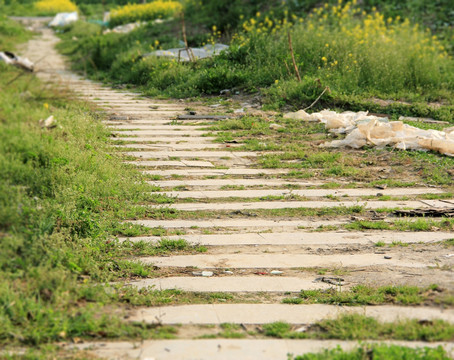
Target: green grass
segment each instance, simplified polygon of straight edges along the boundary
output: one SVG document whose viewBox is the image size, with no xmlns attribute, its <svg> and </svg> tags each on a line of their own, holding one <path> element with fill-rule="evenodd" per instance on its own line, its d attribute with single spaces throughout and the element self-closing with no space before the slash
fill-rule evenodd
<svg viewBox="0 0 454 360">
<path fill-rule="evenodd" d="M 307 16 L 307 7 L 312 8 L 316 3 L 294 8 L 290 13 L 280 4 L 272 3 L 259 14 L 251 13 L 251 8 L 260 6 L 260 1 L 253 5 L 243 6 L 244 19 L 233 29 L 222 40 L 230 42 L 230 51 L 215 58 L 188 64 L 184 64 L 143 56 L 157 47 L 167 48 L 177 46 L 178 26 L 176 22 L 143 27 L 125 35 L 118 34 L 81 36 L 73 42 L 74 31 L 80 32 L 81 24 L 73 25 L 63 36 L 65 40 L 59 47 L 72 56 L 78 69 L 89 72 L 93 76 L 111 81 L 139 85 L 150 95 L 181 97 L 199 96 L 203 94 L 218 94 L 221 89 L 234 88 L 247 93 L 260 91 L 269 107 L 276 108 L 289 104 L 298 107 L 310 104 L 327 85 L 331 89 L 316 107 L 335 107 L 354 110 L 367 108 L 371 111 L 429 116 L 450 120 L 454 110 L 452 95 L 454 87 L 454 62 L 448 53 L 453 49 L 451 37 L 440 40 L 422 28 L 403 20 L 385 17 L 371 10 L 371 6 L 364 6 L 370 13 L 361 14 L 361 7 L 319 7 Z M 221 18 L 217 24 L 207 16 L 206 21 L 198 31 L 188 31 L 190 45 L 195 46 L 217 40 L 219 34 L 206 28 L 209 23 L 225 30 Z M 284 64 L 292 64 L 287 42 L 287 30 L 292 34 L 296 60 L 302 75 L 302 82 L 295 81 L 295 76 Z M 205 2 L 200 9 L 187 15 L 190 23 L 218 7 Z M 383 106 L 371 102 L 372 97 L 409 101 L 411 105 L 399 103 Z M 427 106 L 426 101 L 443 101 L 443 106 L 435 108 Z M 390 8 L 382 4 L 387 14 L 392 14 Z M 211 19 L 216 19 L 216 13 L 210 13 Z M 384 55 L 377 58 L 377 51 Z M 237 4 L 226 8 L 236 8 Z M 223 19 L 228 17 L 223 11 Z"/>
<path fill-rule="evenodd" d="M 442 347 L 432 348 L 417 348 L 415 349 L 407 347 L 395 345 L 385 345 L 378 344 L 372 345 L 371 344 L 359 346 L 356 350 L 345 351 L 340 347 L 331 350 L 327 350 L 317 353 L 310 353 L 298 356 L 289 355 L 289 360 L 447 360 L 451 359 Z"/>
<path fill-rule="evenodd" d="M 421 288 L 409 286 L 386 286 L 375 288 L 363 285 L 356 285 L 350 289 L 341 291 L 333 288 L 326 290 L 303 290 L 297 297 L 285 298 L 282 303 L 297 304 L 308 304 L 313 303 L 332 304 L 350 306 L 388 304 L 411 305 L 420 305 L 426 302 L 431 302 L 435 298 L 443 302 L 440 298 L 445 298 L 445 295 L 441 296 L 442 290 L 437 287 L 433 286 L 426 288 Z"/>
<path fill-rule="evenodd" d="M 279 322 L 263 325 L 264 336 L 287 339 L 304 339 L 311 338 L 330 339 L 353 340 L 387 340 L 385 339 L 420 341 L 452 341 L 454 338 L 454 326 L 451 324 L 442 320 L 436 320 L 427 322 L 420 322 L 416 320 L 404 320 L 396 322 L 385 323 L 363 315 L 353 314 L 355 315 L 343 315 L 335 319 L 329 319 L 318 322 L 305 332 L 295 332 L 290 324 L 283 322 Z"/>
</svg>

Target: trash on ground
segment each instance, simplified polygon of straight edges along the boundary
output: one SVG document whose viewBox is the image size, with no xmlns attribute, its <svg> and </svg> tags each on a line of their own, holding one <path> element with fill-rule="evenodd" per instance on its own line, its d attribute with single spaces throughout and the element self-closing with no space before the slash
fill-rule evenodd
<svg viewBox="0 0 454 360">
<path fill-rule="evenodd" d="M 393 211 L 393 215 L 408 217 L 454 217 L 454 205 L 450 208 L 426 208 L 407 210 L 397 210 Z"/>
<path fill-rule="evenodd" d="M 390 121 L 386 118 L 368 115 L 368 112 L 348 112 L 338 113 L 328 110 L 324 110 L 317 113 L 309 114 L 302 110 L 295 113 L 285 114 L 284 117 L 297 119 L 307 121 L 315 121 L 322 122 L 327 130 L 332 133 L 339 134 L 347 134 L 344 140 L 336 140 L 322 144 L 321 147 L 349 147 L 357 149 L 367 145 L 379 147 L 392 146 L 398 149 L 405 150 L 421 150 L 425 151 L 432 150 L 450 156 L 454 156 L 454 127 L 447 128 L 442 131 L 429 129 L 425 130 L 405 124 L 401 121 Z"/>
<path fill-rule="evenodd" d="M 57 125 L 57 123 L 53 115 L 52 115 L 45 119 L 40 119 L 39 121 L 39 125 L 43 128 L 52 129 L 50 128 L 55 128 Z"/>
<path fill-rule="evenodd" d="M 62 27 L 71 24 L 71 23 L 79 20 L 78 13 L 76 12 L 72 12 L 70 13 L 58 13 L 51 21 L 48 25 L 50 27 Z"/>
<path fill-rule="evenodd" d="M 414 117 L 404 116 L 400 116 L 398 120 L 401 121 L 405 121 L 422 122 L 426 123 L 443 124 L 449 124 L 449 122 L 445 121 L 441 121 L 435 120 L 431 118 L 424 118 Z"/>
<path fill-rule="evenodd" d="M 157 50 L 146 54 L 142 56 L 146 57 L 148 56 L 165 57 L 172 58 L 187 62 L 192 60 L 192 54 L 195 59 L 200 59 L 212 57 L 220 54 L 222 50 L 227 50 L 230 46 L 223 44 L 208 44 L 201 48 L 189 48 L 190 55 L 186 48 L 176 48 L 165 50 Z"/>
<path fill-rule="evenodd" d="M 6 51 L 4 52 L 0 52 L 0 62 L 5 62 L 6 64 L 16 66 L 31 72 L 35 71 L 34 70 L 34 63 L 30 61 L 30 60 L 26 58 L 20 57 L 10 52 Z"/>
<path fill-rule="evenodd" d="M 272 275 L 282 275 L 283 273 L 283 271 L 275 270 L 274 270 L 269 273 Z"/>
<path fill-rule="evenodd" d="M 193 272 L 192 274 L 195 276 L 210 277 L 214 275 L 215 274 L 211 271 L 204 271 L 200 272 Z"/>
<path fill-rule="evenodd" d="M 146 23 L 136 22 L 135 23 L 131 23 L 117 26 L 111 29 L 107 29 L 103 31 L 103 34 L 114 33 L 121 33 L 125 34 L 131 32 L 137 28 L 141 26 Z"/>
<path fill-rule="evenodd" d="M 325 277 L 320 277 L 315 279 L 314 281 L 317 282 L 322 282 L 327 283 L 333 285 L 340 286 L 344 285 L 342 284 L 345 280 L 343 278 L 337 277 L 329 277 L 323 276 Z"/>
</svg>

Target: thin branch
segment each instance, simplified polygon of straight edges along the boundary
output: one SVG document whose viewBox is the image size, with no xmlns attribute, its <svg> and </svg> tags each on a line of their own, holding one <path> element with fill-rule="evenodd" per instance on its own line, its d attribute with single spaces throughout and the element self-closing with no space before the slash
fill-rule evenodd
<svg viewBox="0 0 454 360">
<path fill-rule="evenodd" d="M 296 76 L 299 82 L 301 82 L 301 79 L 298 67 L 297 66 L 294 54 L 294 50 L 293 49 L 291 35 L 289 29 L 288 34 L 288 39 L 289 47 L 291 54 L 293 65 L 295 70 Z"/>
<path fill-rule="evenodd" d="M 324 94 L 326 91 L 330 91 L 329 87 L 327 85 L 323 91 L 312 104 L 304 109 L 303 110 L 305 111 L 309 109 L 315 105 L 320 99 Z"/>
</svg>

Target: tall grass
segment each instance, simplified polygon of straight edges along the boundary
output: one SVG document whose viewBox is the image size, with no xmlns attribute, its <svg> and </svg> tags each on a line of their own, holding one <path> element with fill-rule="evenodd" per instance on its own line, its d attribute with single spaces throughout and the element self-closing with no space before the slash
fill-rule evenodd
<svg viewBox="0 0 454 360">
<path fill-rule="evenodd" d="M 115 155 L 109 154 L 107 141 L 109 133 L 85 104 L 72 102 L 60 92 L 47 91 L 32 74 L 22 74 L 18 69 L 0 63 L 0 197 L 0 344 L 21 343 L 34 344 L 62 339 L 73 336 L 93 336 L 103 331 L 112 335 L 127 335 L 131 329 L 122 328 L 114 317 L 99 315 L 99 304 L 83 307 L 87 295 L 82 286 L 123 276 L 146 275 L 146 269 L 123 259 L 122 245 L 109 239 L 128 205 L 144 200 L 149 189 L 141 180 L 140 175 L 132 170 L 127 171 Z M 12 44 L 25 40 L 27 35 L 21 28 L 5 18 L 0 18 L 0 28 L 9 30 L 0 34 L 0 44 Z M 59 125 L 53 129 L 42 129 L 37 122 L 53 114 Z M 104 294 L 101 287 L 97 290 L 91 290 L 93 299 Z"/>
<path fill-rule="evenodd" d="M 77 59 L 85 59 L 77 65 L 113 81 L 141 84 L 149 94 L 179 97 L 206 94 L 217 94 L 221 89 L 232 88 L 249 92 L 261 91 L 268 96 L 269 101 L 279 105 L 290 103 L 300 106 L 312 102 L 326 86 L 332 91 L 324 96 L 325 100 L 342 99 L 346 97 L 364 99 L 374 97 L 423 101 L 439 101 L 453 105 L 454 77 L 454 62 L 445 44 L 429 31 L 398 17 L 388 18 L 374 9 L 368 13 L 362 10 L 354 2 L 330 4 L 317 8 L 305 17 L 284 10 L 281 15 L 273 12 L 259 13 L 242 23 L 238 32 L 233 35 L 229 51 L 215 58 L 188 64 L 181 64 L 174 60 L 160 59 L 144 55 L 156 48 L 175 47 L 175 41 L 168 38 L 170 27 L 150 26 L 126 35 L 113 34 L 79 41 L 76 48 L 66 49 Z M 288 33 L 292 39 L 296 62 L 302 77 L 301 83 L 296 80 L 288 43 Z M 205 42 L 215 40 L 219 34 L 215 27 L 211 37 L 200 38 L 198 43 L 193 39 L 193 45 L 201 45 Z M 73 35 L 69 31 L 67 39 Z M 86 59 L 88 53 L 91 59 Z"/>
</svg>

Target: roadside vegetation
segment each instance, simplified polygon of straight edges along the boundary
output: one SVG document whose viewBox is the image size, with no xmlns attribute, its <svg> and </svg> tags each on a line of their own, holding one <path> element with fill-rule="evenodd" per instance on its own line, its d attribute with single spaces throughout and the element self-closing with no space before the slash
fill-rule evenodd
<svg viewBox="0 0 454 360">
<path fill-rule="evenodd" d="M 353 110 L 370 105 L 391 112 L 387 107 L 376 103 L 375 99 L 396 100 L 409 102 L 394 104 L 412 114 L 421 115 L 436 112 L 427 102 L 437 102 L 436 117 L 447 121 L 453 117 L 454 63 L 452 56 L 452 38 L 447 39 L 398 15 L 388 17 L 375 8 L 365 10 L 354 1 L 317 7 L 308 12 L 278 8 L 272 8 L 243 18 L 236 28 L 227 31 L 215 23 L 208 32 L 195 25 L 191 27 L 191 21 L 198 24 L 189 11 L 187 29 L 189 46 L 201 46 L 219 41 L 228 42 L 231 48 L 217 57 L 186 63 L 146 55 L 154 50 L 179 46 L 181 26 L 178 19 L 160 24 L 146 25 L 128 34 L 101 34 L 100 30 L 81 31 L 82 24 L 76 24 L 66 29 L 65 40 L 59 47 L 73 58 L 76 69 L 84 71 L 97 78 L 120 83 L 129 83 L 140 86 L 149 95 L 184 97 L 217 94 L 224 89 L 233 89 L 245 94 L 260 93 L 268 107 L 276 109 L 289 105 L 298 108 L 308 105 L 328 87 L 318 106 L 333 106 Z M 292 40 L 295 58 L 294 66 L 288 42 L 289 33 Z M 296 66 L 302 81 L 297 80 Z"/>
</svg>

